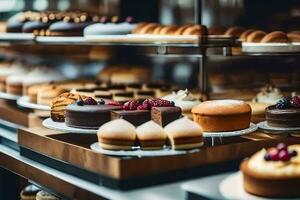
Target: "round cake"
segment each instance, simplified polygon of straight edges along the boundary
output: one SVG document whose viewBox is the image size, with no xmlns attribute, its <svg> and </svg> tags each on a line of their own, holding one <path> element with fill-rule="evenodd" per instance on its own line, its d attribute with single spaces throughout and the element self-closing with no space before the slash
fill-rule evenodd
<svg viewBox="0 0 300 200">
<path fill-rule="evenodd" d="M 299 127 L 300 127 L 300 97 L 296 96 L 295 96 L 291 98 L 285 97 L 279 100 L 276 104 L 277 105 L 270 106 L 266 108 L 266 119 L 268 126 L 288 128 Z"/>
<path fill-rule="evenodd" d="M 300 157 L 298 153 L 300 150 L 300 145 L 292 145 L 288 147 L 281 143 L 275 148 L 267 149 L 269 150 L 264 149 L 260 151 L 255 154 L 248 160 L 243 161 L 240 168 L 243 174 L 243 178 L 244 186 L 245 191 L 252 194 L 265 197 L 274 198 L 300 197 L 300 167 L 299 163 L 300 161 Z"/>
<path fill-rule="evenodd" d="M 249 128 L 250 124 L 251 114 L 251 108 L 248 104 L 243 101 L 235 100 L 213 100 L 209 101 L 203 102 L 196 106 L 192 110 L 194 122 L 195 121 L 200 124 L 204 132 L 215 132 L 234 131 Z"/>
<path fill-rule="evenodd" d="M 90 97 L 85 100 L 79 100 L 75 103 L 71 104 L 66 107 L 65 116 L 65 122 L 67 126 L 72 127 L 88 129 L 97 129 L 103 124 L 111 120 L 111 111 L 116 110 L 121 110 L 122 106 L 107 105 L 102 101 L 98 103 L 92 98 Z"/>
</svg>

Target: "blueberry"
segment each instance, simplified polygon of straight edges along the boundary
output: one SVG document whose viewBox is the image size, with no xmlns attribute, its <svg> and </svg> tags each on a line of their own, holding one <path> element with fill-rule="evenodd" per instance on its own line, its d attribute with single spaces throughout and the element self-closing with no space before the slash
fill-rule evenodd
<svg viewBox="0 0 300 200">
<path fill-rule="evenodd" d="M 76 102 L 77 105 L 79 106 L 83 106 L 84 105 L 84 101 L 82 99 L 78 99 Z"/>
<path fill-rule="evenodd" d="M 264 156 L 264 160 L 267 161 L 271 161 L 271 157 L 269 153 L 266 153 Z"/>
<path fill-rule="evenodd" d="M 105 104 L 105 101 L 102 99 L 98 101 L 98 104 L 103 105 Z"/>
<path fill-rule="evenodd" d="M 296 150 L 292 150 L 290 153 L 290 155 L 293 157 L 298 155 L 296 154 L 298 154 Z"/>
</svg>

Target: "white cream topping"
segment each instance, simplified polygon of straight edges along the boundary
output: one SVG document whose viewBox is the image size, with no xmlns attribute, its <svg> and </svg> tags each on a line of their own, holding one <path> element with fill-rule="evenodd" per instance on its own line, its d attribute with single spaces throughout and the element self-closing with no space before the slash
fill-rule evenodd
<svg viewBox="0 0 300 200">
<path fill-rule="evenodd" d="M 131 33 L 134 28 L 135 28 L 136 24 L 131 24 L 124 22 L 122 23 L 116 23 L 118 24 L 113 23 L 101 24 L 103 23 L 98 23 L 87 26 L 84 30 L 84 34 L 85 36 L 92 35 L 120 35 L 127 34 Z"/>
<path fill-rule="evenodd" d="M 133 125 L 127 121 L 122 119 L 117 119 L 108 122 L 102 125 L 99 129 L 97 134 L 99 138 L 113 139 L 120 140 L 134 140 L 136 137 L 136 131 L 134 125 Z"/>
<path fill-rule="evenodd" d="M 167 136 L 163 128 L 153 121 L 151 120 L 137 127 L 136 131 L 137 133 L 137 138 L 140 140 L 162 140 L 166 139 Z"/>
<path fill-rule="evenodd" d="M 164 129 L 169 138 L 176 138 L 193 137 L 202 136 L 202 129 L 199 124 L 195 122 L 187 118 L 188 117 L 184 117 L 179 119 L 178 119 L 168 124 Z"/>
<path fill-rule="evenodd" d="M 183 112 L 191 111 L 192 108 L 200 103 L 200 101 L 191 93 L 186 89 L 187 90 L 180 90 L 164 97 L 162 98 L 169 101 L 173 101 L 175 104 L 177 106 L 181 108 Z"/>
<path fill-rule="evenodd" d="M 37 68 L 26 75 L 26 77 L 23 82 L 24 85 L 28 85 L 37 83 L 41 83 L 54 81 L 58 81 L 65 80 L 65 77 L 56 71 L 54 70 L 49 69 L 42 67 L 41 68 Z"/>
<path fill-rule="evenodd" d="M 273 105 L 277 103 L 277 101 L 283 98 L 283 94 L 281 92 L 278 88 L 275 88 L 270 85 L 268 85 L 261 89 L 261 93 L 260 91 L 253 100 L 254 102 L 265 103 Z"/>
<path fill-rule="evenodd" d="M 263 149 L 255 154 L 251 157 L 248 163 L 248 167 L 250 170 L 262 175 L 279 176 L 299 176 L 300 174 L 300 145 L 292 145 L 288 147 L 289 151 L 294 150 L 298 151 L 298 155 L 294 157 L 292 157 L 290 161 L 285 162 L 281 161 L 265 161 L 264 159 L 264 155 L 268 152 L 264 149 Z"/>
</svg>

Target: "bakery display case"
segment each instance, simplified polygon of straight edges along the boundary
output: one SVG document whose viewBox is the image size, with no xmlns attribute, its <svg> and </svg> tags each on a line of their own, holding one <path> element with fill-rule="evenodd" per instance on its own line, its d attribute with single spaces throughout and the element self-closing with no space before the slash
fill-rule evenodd
<svg viewBox="0 0 300 200">
<path fill-rule="evenodd" d="M 299 87 L 300 72 L 298 68 L 300 51 L 299 45 L 300 35 L 297 22 L 300 4 L 294 0 L 283 4 L 276 2 L 264 13 L 258 7 L 267 4 L 254 0 L 173 1 L 165 0 L 148 1 L 128 0 L 59 0 L 51 1 L 32 0 L 6 2 L 0 11 L 0 113 L 0 199 L 193 199 L 256 199 L 300 197 L 297 191 L 299 169 L 297 165 L 299 158 L 298 149 L 300 124 L 299 111 L 300 106 Z M 8 176 L 11 181 L 11 190 L 4 185 Z M 238 185 L 237 190 L 233 191 L 231 185 Z"/>
</svg>

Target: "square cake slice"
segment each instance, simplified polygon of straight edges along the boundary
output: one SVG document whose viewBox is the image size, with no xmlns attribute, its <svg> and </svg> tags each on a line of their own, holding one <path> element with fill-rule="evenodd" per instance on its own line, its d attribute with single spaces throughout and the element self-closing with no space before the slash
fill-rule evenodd
<svg viewBox="0 0 300 200">
<path fill-rule="evenodd" d="M 167 125 L 169 123 L 181 117 L 182 113 L 181 108 L 179 107 L 152 107 L 151 112 L 151 119 L 155 122 L 163 127 Z"/>
</svg>

